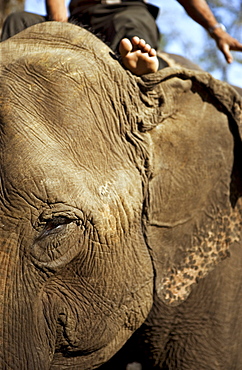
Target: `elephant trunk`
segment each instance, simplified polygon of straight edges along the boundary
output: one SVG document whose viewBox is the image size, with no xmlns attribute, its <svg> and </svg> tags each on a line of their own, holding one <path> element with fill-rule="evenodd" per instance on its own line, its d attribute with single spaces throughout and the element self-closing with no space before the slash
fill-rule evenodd
<svg viewBox="0 0 242 370">
<path fill-rule="evenodd" d="M 36 314 L 36 307 L 31 305 L 31 294 L 34 295 L 33 282 L 35 280 L 28 277 L 28 282 L 25 281 L 27 275 L 19 262 L 21 258 L 19 253 L 18 244 L 16 240 L 16 234 L 11 234 L 6 238 L 1 240 L 0 265 L 0 285 L 1 303 L 0 316 L 1 324 L 0 343 L 1 363 L 0 367 L 4 369 L 29 369 L 42 370 L 49 369 L 51 360 L 49 352 L 49 345 L 41 345 L 38 337 L 35 318 Z M 27 286 L 32 287 L 32 294 Z"/>
</svg>

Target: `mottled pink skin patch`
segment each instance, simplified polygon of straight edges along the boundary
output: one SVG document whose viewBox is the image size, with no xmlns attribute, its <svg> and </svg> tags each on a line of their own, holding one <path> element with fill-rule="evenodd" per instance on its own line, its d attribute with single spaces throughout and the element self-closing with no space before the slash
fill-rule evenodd
<svg viewBox="0 0 242 370">
<path fill-rule="evenodd" d="M 163 295 L 165 303 L 171 305 L 175 305 L 186 299 L 189 294 L 190 294 L 192 285 L 198 282 L 199 279 L 204 278 L 211 269 L 219 262 L 229 256 L 229 249 L 232 244 L 240 240 L 242 221 L 242 204 L 240 203 L 230 212 L 232 213 L 226 215 L 222 212 L 207 225 L 204 229 L 200 231 L 199 235 L 194 235 L 193 240 L 193 246 L 191 252 L 187 251 L 187 256 L 179 268 L 170 269 L 167 276 L 163 280 L 162 288 L 159 293 Z"/>
</svg>

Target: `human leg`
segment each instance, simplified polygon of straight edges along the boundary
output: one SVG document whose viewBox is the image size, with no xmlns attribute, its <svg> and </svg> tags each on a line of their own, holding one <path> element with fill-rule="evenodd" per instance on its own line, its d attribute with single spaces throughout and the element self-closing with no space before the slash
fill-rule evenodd
<svg viewBox="0 0 242 370">
<path fill-rule="evenodd" d="M 156 72 L 159 64 L 156 53 L 156 49 L 158 48 L 158 43 L 159 33 L 154 19 L 148 11 L 146 6 L 139 7 L 127 7 L 127 9 L 119 13 L 115 16 L 113 21 L 116 35 L 112 43 L 118 42 L 120 39 L 118 46 L 123 65 L 133 73 L 137 75 L 142 75 L 147 73 Z M 123 38 L 123 34 L 125 34 Z"/>
<path fill-rule="evenodd" d="M 124 66 L 135 74 L 139 75 L 156 71 L 158 67 L 158 61 L 155 50 L 158 46 L 159 33 L 154 18 L 150 13 L 145 3 L 139 2 L 123 2 L 119 4 L 112 5 L 108 4 L 97 4 L 93 6 L 85 6 L 79 9 L 78 21 L 82 24 L 90 26 L 95 32 L 104 36 L 105 40 L 112 50 L 120 54 Z"/>
<path fill-rule="evenodd" d="M 4 41 L 25 29 L 35 24 L 40 23 L 46 21 L 46 17 L 39 15 L 31 13 L 25 12 L 17 12 L 9 15 L 5 21 L 3 25 L 2 33 L 1 37 L 1 41 Z"/>
<path fill-rule="evenodd" d="M 111 23 L 109 28 L 111 31 L 111 36 L 113 33 L 115 34 L 110 41 L 110 47 L 114 50 L 118 50 L 120 41 L 124 38 L 128 38 L 130 41 L 134 36 L 138 36 L 141 39 L 145 40 L 151 47 L 157 50 L 158 46 L 159 36 L 159 32 L 157 26 L 153 17 L 149 12 L 147 7 L 143 2 L 139 2 L 134 5 L 128 5 L 121 7 L 119 11 L 115 13 L 110 23 Z M 109 29 L 106 30 L 107 37 L 109 37 Z"/>
</svg>

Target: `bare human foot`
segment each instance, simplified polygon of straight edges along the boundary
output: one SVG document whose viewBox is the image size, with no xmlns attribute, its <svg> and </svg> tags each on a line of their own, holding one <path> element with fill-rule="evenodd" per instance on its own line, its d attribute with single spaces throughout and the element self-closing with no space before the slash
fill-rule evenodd
<svg viewBox="0 0 242 370">
<path fill-rule="evenodd" d="M 130 42 L 130 39 L 125 38 L 120 41 L 119 48 L 119 52 L 124 66 L 134 74 L 139 76 L 145 74 L 156 72 L 158 69 L 158 64 L 159 64 L 157 56 L 155 49 L 151 48 L 149 44 L 146 44 L 145 40 L 141 39 L 135 35 Z"/>
</svg>

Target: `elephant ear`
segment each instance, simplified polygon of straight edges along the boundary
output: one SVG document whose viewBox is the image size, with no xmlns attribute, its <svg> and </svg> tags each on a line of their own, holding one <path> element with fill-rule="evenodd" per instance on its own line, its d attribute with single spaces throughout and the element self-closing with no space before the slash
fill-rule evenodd
<svg viewBox="0 0 242 370">
<path fill-rule="evenodd" d="M 192 287 L 200 278 L 204 278 L 219 262 L 229 256 L 229 251 L 232 244 L 239 241 L 241 236 L 242 192 L 242 174 L 241 161 L 242 155 L 241 136 L 242 132 L 241 119 L 241 98 L 230 86 L 214 79 L 208 73 L 173 69 L 168 68 L 154 75 L 143 78 L 143 93 L 145 96 L 145 85 L 149 95 L 153 84 L 152 94 L 156 95 L 156 101 L 162 100 L 161 111 L 156 127 L 150 127 L 145 133 L 150 136 L 152 165 L 152 171 L 149 183 L 144 218 L 146 240 L 150 250 L 155 270 L 157 295 L 167 304 L 176 305 L 188 297 Z"/>
</svg>

